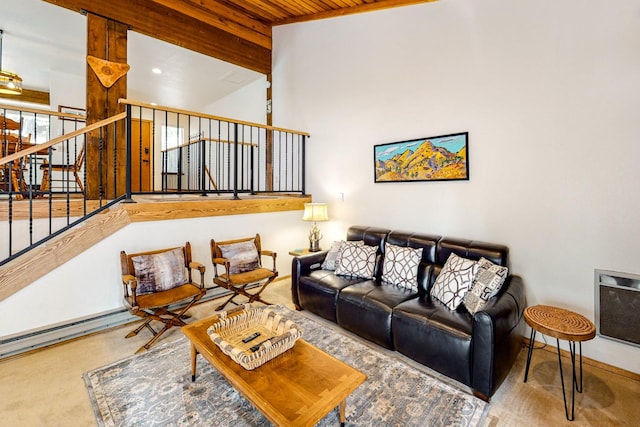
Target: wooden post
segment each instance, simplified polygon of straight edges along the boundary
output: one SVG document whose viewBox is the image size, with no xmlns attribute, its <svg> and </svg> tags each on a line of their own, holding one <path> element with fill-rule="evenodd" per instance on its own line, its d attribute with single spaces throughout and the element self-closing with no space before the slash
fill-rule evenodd
<svg viewBox="0 0 640 427">
<path fill-rule="evenodd" d="M 120 122 L 115 125 L 116 139 L 114 137 L 114 127 L 110 126 L 101 133 L 97 131 L 87 136 L 86 159 L 86 192 L 87 198 L 92 199 L 104 198 L 111 199 L 124 193 L 125 174 L 121 173 L 115 176 L 113 171 L 124 169 L 125 160 L 125 122 Z M 87 55 L 119 63 L 127 63 L 127 26 L 121 23 L 88 13 L 87 18 Z M 109 88 L 104 87 L 92 69 L 87 64 L 87 80 L 86 84 L 87 102 L 87 125 L 91 124 L 124 111 L 124 105 L 117 104 L 120 98 L 126 98 L 127 88 L 127 82 L 126 75 L 120 78 Z M 99 146 L 102 138 L 102 148 Z"/>
<path fill-rule="evenodd" d="M 273 131 L 268 129 L 267 128 L 266 135 L 266 180 L 265 178 L 266 191 L 273 191 Z M 266 77 L 267 81 L 267 105 L 265 106 L 266 110 L 266 123 L 268 126 L 272 126 L 272 90 L 271 86 L 272 82 L 272 76 L 269 72 Z"/>
</svg>

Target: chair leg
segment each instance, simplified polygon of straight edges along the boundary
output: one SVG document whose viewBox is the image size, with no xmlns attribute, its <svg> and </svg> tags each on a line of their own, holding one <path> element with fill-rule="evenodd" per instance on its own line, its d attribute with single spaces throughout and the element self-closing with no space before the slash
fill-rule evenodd
<svg viewBox="0 0 640 427">
<path fill-rule="evenodd" d="M 42 178 L 40 190 L 42 192 L 48 192 L 51 184 L 50 181 L 49 170 L 48 168 L 44 168 Z"/>
<path fill-rule="evenodd" d="M 77 172 L 76 171 L 72 172 L 74 173 L 75 179 L 78 186 L 80 190 L 80 191 L 84 193 L 84 189 L 83 184 Z"/>
<path fill-rule="evenodd" d="M 125 337 L 126 338 L 130 338 L 137 335 L 140 331 L 146 327 L 152 331 L 153 335 L 157 334 L 156 333 L 151 327 L 149 324 L 154 319 L 148 318 L 139 326 L 135 329 L 128 333 Z"/>
<path fill-rule="evenodd" d="M 248 293 L 249 297 L 249 302 L 252 302 L 257 301 L 262 303 L 266 305 L 271 305 L 271 303 L 269 303 L 263 300 L 260 296 L 260 295 L 273 280 L 274 279 L 271 279 L 266 282 L 256 293 L 252 294 Z"/>
<path fill-rule="evenodd" d="M 168 323 L 156 334 L 145 344 L 136 351 L 136 355 L 137 354 L 150 348 L 153 343 L 159 339 L 161 335 L 174 325 L 170 324 L 172 323 Z"/>
<path fill-rule="evenodd" d="M 222 310 L 227 304 L 232 303 L 238 305 L 233 299 L 239 295 L 239 293 L 232 291 L 233 292 L 231 296 L 223 303 L 214 309 L 217 311 L 218 311 Z"/>
<path fill-rule="evenodd" d="M 181 319 L 185 314 L 195 303 L 201 299 L 204 294 L 201 294 L 195 298 L 180 310 L 175 312 L 169 310 L 165 307 L 156 309 L 145 322 L 144 324 L 137 328 L 136 333 L 146 326 L 153 331 L 149 324 L 153 319 L 164 323 L 164 327 L 156 333 L 154 331 L 154 336 L 145 344 L 136 351 L 137 354 L 148 349 L 169 329 L 175 326 L 184 326 L 187 324 Z"/>
<path fill-rule="evenodd" d="M 12 166 L 11 177 L 12 185 L 16 200 L 22 200 L 23 198 L 22 194 L 21 193 L 23 190 L 21 183 L 22 183 L 21 177 L 19 176 L 19 172 L 17 171 L 15 165 L 13 168 Z"/>
</svg>

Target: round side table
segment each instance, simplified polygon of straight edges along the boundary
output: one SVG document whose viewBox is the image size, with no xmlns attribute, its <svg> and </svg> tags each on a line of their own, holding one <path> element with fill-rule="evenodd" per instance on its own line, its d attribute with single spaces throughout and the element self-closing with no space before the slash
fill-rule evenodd
<svg viewBox="0 0 640 427">
<path fill-rule="evenodd" d="M 538 305 L 525 308 L 524 315 L 525 321 L 531 328 L 531 332 L 524 380 L 526 384 L 536 332 L 556 338 L 560 372 L 563 394 L 565 414 L 569 421 L 574 421 L 575 397 L 575 390 L 582 394 L 583 388 L 582 373 L 582 342 L 595 338 L 595 326 L 589 319 L 577 313 L 565 309 L 543 305 Z M 560 339 L 568 340 L 572 366 L 572 391 L 571 412 L 570 415 L 566 397 L 560 349 Z M 579 383 L 576 374 L 575 345 L 578 341 L 580 354 Z"/>
</svg>

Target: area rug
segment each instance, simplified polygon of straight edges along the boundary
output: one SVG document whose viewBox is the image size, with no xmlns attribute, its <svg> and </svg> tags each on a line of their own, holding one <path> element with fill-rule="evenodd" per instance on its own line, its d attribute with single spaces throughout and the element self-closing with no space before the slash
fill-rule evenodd
<svg viewBox="0 0 640 427">
<path fill-rule="evenodd" d="M 158 347 L 140 355 L 130 357 L 107 366 L 85 373 L 84 378 L 99 426 L 270 426 L 270 422 L 232 387 L 202 356 L 198 356 L 198 376 L 196 382 L 191 382 L 190 349 L 188 340 L 183 338 Z M 405 360 L 344 332 L 339 328 L 305 314 L 293 311 L 281 306 L 274 306 L 275 310 L 289 317 L 301 327 L 304 339 L 328 353 L 365 373 L 369 378 L 347 398 L 346 424 L 350 426 L 477 426 L 484 421 L 488 408 L 485 402 L 451 384 L 441 381 L 422 369 Z M 319 422 L 318 426 L 339 426 L 339 414 L 336 408 Z"/>
</svg>

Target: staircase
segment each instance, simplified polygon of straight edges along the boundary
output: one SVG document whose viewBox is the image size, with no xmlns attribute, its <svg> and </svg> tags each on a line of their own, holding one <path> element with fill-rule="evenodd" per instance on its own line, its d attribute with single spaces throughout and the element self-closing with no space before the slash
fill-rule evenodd
<svg viewBox="0 0 640 427">
<path fill-rule="evenodd" d="M 9 183 L 0 190 L 0 242 L 0 302 L 39 277 L 131 222 L 193 217 L 303 209 L 303 203 L 311 199 L 305 195 L 305 142 L 308 134 L 301 132 L 125 100 L 119 101 L 126 106 L 125 112 L 87 126 L 78 117 L 43 110 L 21 109 L 0 105 L 0 112 L 5 117 L 13 115 L 34 123 L 48 121 L 51 135 L 57 128 L 65 131 L 62 136 L 34 144 L 0 158 L 2 171 L 19 171 L 19 185 Z M 76 170 L 71 169 L 84 149 L 86 151 Z"/>
</svg>

